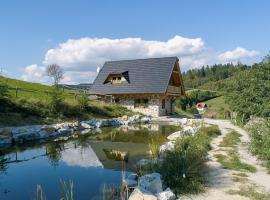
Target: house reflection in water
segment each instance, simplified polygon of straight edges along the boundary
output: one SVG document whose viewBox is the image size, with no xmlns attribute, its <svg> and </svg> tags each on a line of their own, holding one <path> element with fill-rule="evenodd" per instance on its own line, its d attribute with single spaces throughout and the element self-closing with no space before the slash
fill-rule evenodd
<svg viewBox="0 0 270 200">
<path fill-rule="evenodd" d="M 96 154 L 93 150 L 89 144 L 87 147 L 79 146 L 75 148 L 67 148 L 63 151 L 61 153 L 61 160 L 69 166 L 91 167 L 102 167 L 103 169 L 103 165 L 100 161 Z M 74 146 L 70 143 L 69 143 L 65 146 Z"/>
</svg>

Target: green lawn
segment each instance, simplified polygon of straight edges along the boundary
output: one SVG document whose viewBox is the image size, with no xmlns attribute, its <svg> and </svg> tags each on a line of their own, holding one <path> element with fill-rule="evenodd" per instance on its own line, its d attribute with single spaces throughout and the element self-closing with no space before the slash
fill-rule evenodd
<svg viewBox="0 0 270 200">
<path fill-rule="evenodd" d="M 223 96 L 219 96 L 221 97 L 217 97 L 210 100 L 204 102 L 208 105 L 208 109 L 203 115 L 204 117 L 217 118 L 226 118 L 226 112 L 229 112 L 230 110 L 230 109 Z"/>
<path fill-rule="evenodd" d="M 80 100 L 83 93 L 77 90 L 69 90 L 65 89 L 61 95 L 63 102 L 60 109 L 58 113 L 52 113 L 51 100 L 50 92 L 54 91 L 54 87 L 50 86 L 13 79 L 4 77 L 0 77 L 0 85 L 5 85 L 9 87 L 8 93 L 9 93 L 8 97 L 0 99 L 0 127 L 9 126 L 17 126 L 35 124 L 50 124 L 64 121 L 83 120 L 89 119 L 94 117 L 97 118 L 104 118 L 119 117 L 123 115 L 132 115 L 132 112 L 125 108 L 115 104 L 107 103 L 89 99 L 87 107 L 83 110 L 81 108 Z M 16 95 L 16 87 L 24 89 L 18 91 L 17 98 Z"/>
<path fill-rule="evenodd" d="M 17 98 L 33 99 L 38 100 L 45 102 L 47 102 L 49 98 L 49 97 L 48 93 L 52 91 L 53 87 L 37 83 L 28 82 L 9 78 L 3 77 L 0 76 L 0 84 L 4 84 L 8 86 L 10 89 L 9 88 L 9 93 L 12 98 L 16 98 L 16 86 L 18 89 Z M 76 90 L 64 90 L 63 94 L 65 98 L 65 100 L 71 102 L 69 103 L 73 103 L 75 99 L 75 94 L 81 94 L 81 92 Z"/>
</svg>

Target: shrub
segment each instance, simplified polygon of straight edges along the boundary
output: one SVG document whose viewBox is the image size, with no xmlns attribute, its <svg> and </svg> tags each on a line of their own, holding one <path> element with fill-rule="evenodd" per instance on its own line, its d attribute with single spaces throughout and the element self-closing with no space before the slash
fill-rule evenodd
<svg viewBox="0 0 270 200">
<path fill-rule="evenodd" d="M 269 173 L 270 171 L 270 127 L 270 121 L 268 120 L 255 124 L 253 124 L 249 129 L 251 140 L 250 145 L 250 149 L 252 153 L 258 156 L 258 157 L 266 162 L 266 168 L 267 166 Z"/>
<path fill-rule="evenodd" d="M 184 193 L 198 193 L 204 190 L 204 185 L 206 181 L 206 170 L 207 152 L 211 149 L 210 142 L 213 137 L 220 134 L 219 129 L 216 126 L 201 128 L 195 136 L 183 136 L 177 140 L 175 150 L 171 152 L 167 152 L 165 156 L 163 161 L 158 165 L 158 172 L 160 172 L 164 180 L 166 185 L 173 189 L 175 193 L 179 194 Z"/>
<path fill-rule="evenodd" d="M 81 110 L 84 111 L 87 109 L 89 101 L 89 97 L 85 94 L 83 94 L 83 95 L 78 97 L 78 102 Z"/>
<path fill-rule="evenodd" d="M 55 87 L 53 91 L 51 93 L 51 102 L 50 100 L 51 111 L 56 114 L 60 112 L 62 110 L 63 106 L 63 100 L 62 93 L 59 88 Z"/>
<path fill-rule="evenodd" d="M 3 98 L 8 97 L 8 86 L 4 84 L 0 84 L 0 98 Z"/>
</svg>

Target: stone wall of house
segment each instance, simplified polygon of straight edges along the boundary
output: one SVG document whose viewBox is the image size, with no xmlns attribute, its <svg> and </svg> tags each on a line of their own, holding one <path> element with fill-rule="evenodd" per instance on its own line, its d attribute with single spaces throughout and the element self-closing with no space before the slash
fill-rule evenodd
<svg viewBox="0 0 270 200">
<path fill-rule="evenodd" d="M 120 104 L 135 112 L 139 112 L 144 114 L 146 115 L 150 115 L 155 117 L 159 116 L 159 99 L 149 99 L 148 105 L 149 106 L 145 108 L 143 107 L 134 107 L 134 99 L 132 98 L 123 98 L 119 99 L 119 104 Z"/>
<path fill-rule="evenodd" d="M 159 116 L 163 116 L 168 115 L 171 113 L 172 113 L 171 104 L 172 102 L 170 97 L 166 97 L 165 100 L 165 107 L 163 110 L 162 105 L 162 99 L 160 99 L 159 104 Z"/>
<path fill-rule="evenodd" d="M 170 114 L 172 112 L 171 107 L 171 99 L 167 97 L 165 100 L 165 107 L 166 108 L 162 109 L 162 99 L 158 98 L 148 98 L 149 100 L 148 105 L 146 108 L 142 107 L 134 107 L 134 99 L 132 98 L 120 98 L 119 100 L 119 104 L 120 104 L 135 112 L 139 112 L 144 114 L 146 115 L 150 115 L 154 117 L 162 116 Z"/>
</svg>

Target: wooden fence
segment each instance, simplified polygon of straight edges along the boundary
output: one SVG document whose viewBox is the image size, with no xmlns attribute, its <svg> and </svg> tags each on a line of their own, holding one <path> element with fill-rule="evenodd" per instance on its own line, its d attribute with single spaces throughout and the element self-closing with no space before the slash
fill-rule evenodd
<svg viewBox="0 0 270 200">
<path fill-rule="evenodd" d="M 19 87 L 15 86 L 17 87 L 11 87 L 7 86 L 8 90 L 15 91 L 15 97 L 18 98 L 20 94 L 20 91 L 28 92 L 39 93 L 43 93 L 47 96 L 48 96 L 54 92 L 47 90 L 38 90 L 25 88 Z M 63 95 L 74 96 L 75 100 L 78 96 L 81 96 L 88 93 L 86 92 L 88 91 L 84 90 L 78 89 L 78 92 L 65 92 L 65 90 L 69 90 L 70 89 L 61 88 L 63 92 Z"/>
</svg>

